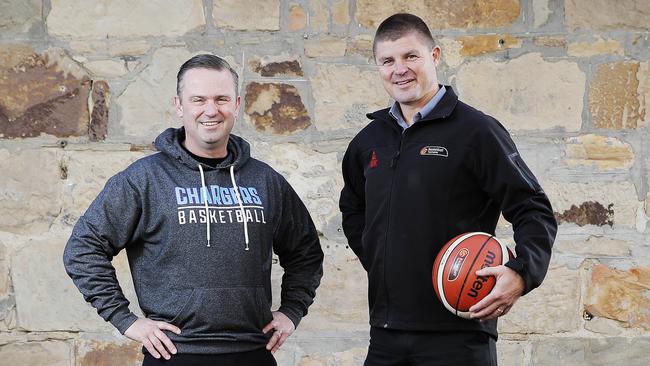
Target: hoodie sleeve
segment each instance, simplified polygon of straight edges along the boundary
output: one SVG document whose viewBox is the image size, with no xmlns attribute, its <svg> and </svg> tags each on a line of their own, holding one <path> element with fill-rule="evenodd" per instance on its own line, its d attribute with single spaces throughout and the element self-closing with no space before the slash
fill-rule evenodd
<svg viewBox="0 0 650 366">
<path fill-rule="evenodd" d="M 281 196 L 279 202 L 281 209 L 279 220 L 274 233 L 273 248 L 279 258 L 280 264 L 284 270 L 281 287 L 281 303 L 279 311 L 291 319 L 296 328 L 302 317 L 306 316 L 308 307 L 313 303 L 316 289 L 319 285 L 323 272 L 322 264 L 324 256 L 320 244 L 317 231 L 307 210 L 300 198 L 286 180 L 280 176 L 281 183 Z"/>
<path fill-rule="evenodd" d="M 477 173 L 483 189 L 495 202 L 499 202 L 504 218 L 513 224 L 516 257 L 504 264 L 521 275 L 525 282 L 524 295 L 539 286 L 546 275 L 551 257 L 551 251 L 557 230 L 557 225 L 550 202 L 533 174 L 523 161 L 514 143 L 503 126 L 494 119 L 484 123 L 488 126 L 481 138 L 481 142 L 475 154 Z"/>
<path fill-rule="evenodd" d="M 64 251 L 63 258 L 65 269 L 87 302 L 97 309 L 99 315 L 114 326 L 123 334 L 138 317 L 129 310 L 129 302 L 125 297 L 116 277 L 115 269 L 111 263 L 114 256 L 131 241 L 134 236 L 141 216 L 140 197 L 127 180 L 123 172 L 109 179 L 102 191 L 75 225 Z"/>
<path fill-rule="evenodd" d="M 363 266 L 362 235 L 365 225 L 365 178 L 362 167 L 359 161 L 355 144 L 355 139 L 353 139 L 344 155 L 342 163 L 342 173 L 344 181 L 344 186 L 341 192 L 339 203 L 339 207 L 342 214 L 342 224 L 344 233 L 352 250 L 357 255 Z"/>
</svg>

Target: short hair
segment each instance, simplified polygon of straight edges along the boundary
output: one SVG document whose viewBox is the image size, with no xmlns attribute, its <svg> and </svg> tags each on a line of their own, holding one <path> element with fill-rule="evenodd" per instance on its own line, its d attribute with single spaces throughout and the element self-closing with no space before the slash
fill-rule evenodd
<svg viewBox="0 0 650 366">
<path fill-rule="evenodd" d="M 373 56 L 375 56 L 377 43 L 386 40 L 394 41 L 410 34 L 414 33 L 424 41 L 429 46 L 433 49 L 435 46 L 435 41 L 430 30 L 424 21 L 419 17 L 415 15 L 407 13 L 398 13 L 387 17 L 378 27 L 373 42 Z"/>
<path fill-rule="evenodd" d="M 217 70 L 218 71 L 227 70 L 231 73 L 233 80 L 236 95 L 239 95 L 238 74 L 230 65 L 227 61 L 220 57 L 209 54 L 201 54 L 194 56 L 181 65 L 177 75 L 176 94 L 180 96 L 182 83 L 184 75 L 188 70 L 201 68 Z"/>
</svg>

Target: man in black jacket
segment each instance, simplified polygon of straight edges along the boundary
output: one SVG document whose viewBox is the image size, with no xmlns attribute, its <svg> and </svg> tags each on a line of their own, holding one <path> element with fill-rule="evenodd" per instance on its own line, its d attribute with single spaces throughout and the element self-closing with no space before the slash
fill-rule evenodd
<svg viewBox="0 0 650 366">
<path fill-rule="evenodd" d="M 343 214 L 343 229 L 351 247 L 368 273 L 370 317 L 370 345 L 365 365 L 496 365 L 496 318 L 508 313 L 519 297 L 539 286 L 547 271 L 557 227 L 551 206 L 543 190 L 523 161 L 505 128 L 493 118 L 459 101 L 451 87 L 438 84 L 436 69 L 441 53 L 425 23 L 419 17 L 409 14 L 395 14 L 382 22 L 375 35 L 373 51 L 385 89 L 395 101 L 391 107 L 369 114 L 371 121 L 351 142 L 343 159 L 344 188 L 341 193 L 340 208 Z M 477 274 L 496 277 L 496 284 L 491 294 L 470 309 L 472 320 L 463 319 L 446 310 L 436 297 L 431 280 L 431 272 L 435 255 L 448 240 L 461 233 L 479 231 L 494 234 L 500 212 L 513 226 L 517 257 L 501 266 L 483 269 Z"/>
</svg>

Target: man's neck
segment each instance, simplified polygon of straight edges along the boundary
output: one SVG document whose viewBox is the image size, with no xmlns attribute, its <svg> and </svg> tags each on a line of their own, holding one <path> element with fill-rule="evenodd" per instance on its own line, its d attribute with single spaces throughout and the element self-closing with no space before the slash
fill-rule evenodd
<svg viewBox="0 0 650 366">
<path fill-rule="evenodd" d="M 184 146 L 186 150 L 197 156 L 210 159 L 219 159 L 223 158 L 227 156 L 227 151 L 226 146 L 220 147 L 213 149 L 206 149 L 195 146 L 186 142 L 188 141 L 182 141 L 182 145 Z"/>
<path fill-rule="evenodd" d="M 437 84 L 434 89 L 418 100 L 411 103 L 399 103 L 400 109 L 406 123 L 411 126 L 413 122 L 413 118 L 425 105 L 431 101 L 438 91 L 439 88 Z"/>
</svg>

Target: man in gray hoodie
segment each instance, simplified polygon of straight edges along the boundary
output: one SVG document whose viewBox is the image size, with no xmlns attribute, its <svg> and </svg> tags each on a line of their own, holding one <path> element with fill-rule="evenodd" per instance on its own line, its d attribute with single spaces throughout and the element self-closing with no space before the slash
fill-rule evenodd
<svg viewBox="0 0 650 366">
<path fill-rule="evenodd" d="M 285 179 L 268 165 L 251 157 L 249 143 L 231 133 L 240 105 L 237 73 L 221 58 L 206 54 L 193 57 L 182 65 L 177 75 L 177 94 L 174 99 L 177 115 L 183 122 L 183 128 L 165 130 L 154 142 L 159 152 L 139 160 L 108 180 L 105 187 L 76 224 L 63 254 L 65 269 L 87 301 L 125 336 L 142 343 L 145 354 L 144 365 L 232 365 L 276 365 L 273 354 L 291 334 L 312 303 L 322 275 L 323 254 L 314 225 L 303 203 Z M 129 303 L 119 286 L 111 260 L 121 249 L 126 249 L 137 297 L 145 318 L 139 318 L 129 310 Z M 271 312 L 271 264 L 273 251 L 277 254 L 283 271 L 280 309 Z"/>
</svg>

